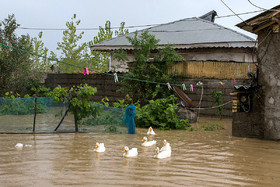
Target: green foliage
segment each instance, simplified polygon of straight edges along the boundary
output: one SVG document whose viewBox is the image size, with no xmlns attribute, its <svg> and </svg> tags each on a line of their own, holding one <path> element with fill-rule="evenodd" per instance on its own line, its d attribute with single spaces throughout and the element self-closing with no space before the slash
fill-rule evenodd
<svg viewBox="0 0 280 187">
<path fill-rule="evenodd" d="M 41 83 L 39 79 L 33 78 L 35 79 L 28 79 L 26 82 L 26 87 L 28 95 L 30 95 L 34 97 L 50 97 L 50 88 L 47 88 Z"/>
<path fill-rule="evenodd" d="M 91 54 L 89 60 L 91 63 L 93 67 L 91 68 L 98 70 L 102 72 L 106 72 L 109 71 L 110 55 L 110 53 L 106 52 L 95 51 L 91 51 Z M 104 41 L 112 38 L 113 36 L 113 32 L 111 28 L 111 23 L 108 19 L 105 24 L 104 28 L 100 26 L 99 29 L 98 35 L 93 38 L 93 41 L 91 41 L 87 44 L 90 46 Z M 124 29 L 125 23 L 126 22 L 121 22 L 119 29 L 115 31 L 115 36 L 119 36 L 128 33 L 128 29 Z"/>
<path fill-rule="evenodd" d="M 25 80 L 29 78 L 32 74 L 31 69 L 31 64 L 30 55 L 22 52 L 5 47 L 1 46 L 0 49 L 0 95 L 3 95 L 7 91 L 14 91 L 20 93 L 25 91 Z M 15 31 L 20 26 L 16 22 L 15 15 L 9 15 L 7 19 L 3 19 L 5 20 L 0 23 L 0 42 L 7 45 L 11 45 L 18 48 L 25 50 L 30 51 L 31 47 L 30 43 L 28 42 L 27 37 L 23 35 L 19 37 L 16 36 Z"/>
<path fill-rule="evenodd" d="M 221 92 L 223 91 L 218 91 L 214 92 L 214 90 L 211 94 L 212 97 L 215 98 L 215 103 L 214 107 L 217 107 L 217 114 L 219 115 L 220 119 L 222 119 L 222 117 L 223 107 L 219 105 L 221 105 L 223 102 L 223 100 L 221 98 L 223 93 Z M 218 107 L 216 106 L 220 106 L 219 107 Z"/>
<path fill-rule="evenodd" d="M 28 33 L 27 35 L 27 39 L 31 46 L 30 52 L 42 56 L 48 56 L 48 51 L 49 51 L 44 45 L 43 41 L 41 39 L 43 34 L 41 31 L 38 35 L 38 39 L 37 37 L 31 37 Z M 35 55 L 30 55 L 30 57 L 32 64 L 32 68 L 33 72 L 39 73 L 46 72 L 50 72 L 51 70 L 50 68 L 52 64 L 51 65 L 51 61 L 45 58 L 40 57 Z"/>
<path fill-rule="evenodd" d="M 3 96 L 5 92 L 10 91 L 18 92 L 22 95 L 27 93 L 31 95 L 33 91 L 30 90 L 33 85 L 30 85 L 38 81 L 44 76 L 44 72 L 48 71 L 50 65 L 50 61 L 40 57 L 14 49 L 9 48 L 0 46 L 0 96 Z M 28 34 L 26 35 L 22 35 L 19 37 L 15 34 L 16 30 L 19 26 L 16 22 L 15 15 L 9 15 L 7 19 L 6 19 L 0 23 L 0 42 L 7 45 L 12 46 L 16 48 L 40 55 L 47 56 L 48 50 L 44 45 L 44 44 L 41 40 L 42 34 L 40 31 L 38 38 L 32 37 Z"/>
<path fill-rule="evenodd" d="M 96 107 L 96 111 L 95 115 L 88 118 L 82 121 L 82 125 L 93 126 L 103 125 L 105 126 L 105 130 L 109 132 L 117 132 L 119 129 L 119 127 L 124 127 L 123 119 L 125 111 L 125 109 L 129 104 L 128 105 L 129 96 L 126 96 L 125 99 L 120 100 L 117 102 L 113 102 L 113 107 L 109 107 L 109 99 L 106 97 L 101 100 L 98 104 L 94 105 Z"/>
<path fill-rule="evenodd" d="M 114 102 L 113 105 L 113 107 L 118 108 L 126 108 L 130 105 L 126 103 L 125 99 L 121 99 L 123 100 L 119 100 L 118 102 Z"/>
<path fill-rule="evenodd" d="M 69 111 L 73 114 L 74 114 L 77 121 L 79 124 L 79 121 L 86 117 L 88 117 L 92 115 L 95 115 L 96 111 L 96 108 L 91 104 L 90 100 L 92 97 L 97 91 L 97 89 L 86 84 L 82 84 L 79 86 L 74 86 L 70 88 L 64 88 L 60 86 L 56 87 L 51 94 L 51 95 L 57 103 L 58 102 L 65 102 L 69 104 Z"/>
<path fill-rule="evenodd" d="M 219 123 L 210 123 L 208 124 L 203 124 L 202 127 L 203 130 L 207 131 L 222 130 L 225 128 L 223 126 L 218 124 Z"/>
<path fill-rule="evenodd" d="M 176 102 L 177 98 L 172 95 L 168 97 L 167 98 L 154 100 L 150 100 L 148 104 L 142 107 L 138 107 L 137 106 L 135 119 L 137 127 L 140 127 L 147 128 L 151 126 L 165 130 L 168 129 L 186 129 L 186 127 L 190 127 L 188 120 L 184 120 L 180 119 L 179 118 L 176 113 L 178 109 L 178 104 L 176 104 Z"/>
<path fill-rule="evenodd" d="M 24 98 L 21 98 L 20 94 L 16 92 L 11 91 L 5 93 L 5 97 L 0 99 L 0 115 L 21 115 L 34 114 L 35 112 L 35 99 L 30 97 L 27 95 L 26 94 Z M 46 111 L 46 106 L 42 104 L 37 103 L 37 113 L 42 113 Z"/>
<path fill-rule="evenodd" d="M 158 49 L 159 40 L 155 38 L 155 36 L 148 33 L 148 30 L 138 35 L 137 31 L 133 37 L 126 37 L 133 46 L 134 58 L 133 66 L 128 73 L 124 76 L 136 79 L 145 80 L 156 82 L 167 83 L 167 82 L 172 83 L 172 75 L 167 74 L 168 67 L 175 62 L 183 60 L 183 57 L 176 53 L 176 52 L 171 46 L 167 46 L 162 49 Z M 137 81 L 129 79 L 123 78 L 121 82 L 122 86 L 122 92 L 133 96 L 134 101 L 140 100 L 142 105 L 148 102 L 148 100 L 166 97 L 172 93 L 167 89 L 166 90 L 166 85 L 162 86 L 159 84 L 155 85 L 147 82 Z M 117 59 L 122 60 L 127 59 L 127 54 L 122 49 L 114 53 L 114 55 Z M 158 53 L 153 53 L 156 51 Z"/>
<path fill-rule="evenodd" d="M 119 36 L 124 35 L 129 33 L 128 29 L 123 28 L 125 27 L 125 22 L 121 22 L 120 25 L 119 29 L 115 31 L 115 36 Z"/>
<path fill-rule="evenodd" d="M 120 108 L 116 108 L 107 106 L 106 101 L 105 103 L 106 105 L 96 104 L 94 104 L 95 110 L 95 111 L 94 115 L 90 116 L 90 117 L 83 120 L 82 120 L 81 124 L 89 126 L 104 126 L 106 131 L 111 132 L 116 132 L 118 129 L 118 127 L 123 127 L 124 125 L 122 120 L 124 115 L 124 110 Z"/>
<path fill-rule="evenodd" d="M 60 59 L 61 61 L 75 65 L 83 67 L 85 67 L 85 65 L 82 61 L 84 53 L 82 53 L 86 50 L 87 46 L 88 48 L 87 43 L 78 44 L 80 40 L 81 40 L 84 33 L 84 32 L 77 33 L 77 28 L 81 22 L 81 20 L 77 20 L 76 18 L 76 14 L 74 14 L 70 21 L 66 22 L 66 24 L 67 30 L 63 31 L 63 35 L 62 42 L 58 42 L 57 45 L 58 45 L 57 50 L 61 50 L 62 57 L 61 55 Z M 78 69 L 76 68 L 78 67 L 63 64 L 59 62 L 58 67 L 63 73 L 71 73 Z"/>
</svg>

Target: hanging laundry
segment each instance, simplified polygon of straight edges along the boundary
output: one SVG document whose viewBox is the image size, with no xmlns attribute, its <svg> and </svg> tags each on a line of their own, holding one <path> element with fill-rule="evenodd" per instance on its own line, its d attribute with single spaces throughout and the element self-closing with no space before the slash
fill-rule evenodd
<svg viewBox="0 0 280 187">
<path fill-rule="evenodd" d="M 117 73 L 114 73 L 114 81 L 117 82 L 118 82 L 118 78 Z"/>
<path fill-rule="evenodd" d="M 203 84 L 200 80 L 197 84 L 197 86 L 202 86 Z"/>
<path fill-rule="evenodd" d="M 192 91 L 193 93 L 194 87 L 193 89 L 193 84 L 190 84 L 190 91 Z"/>
<path fill-rule="evenodd" d="M 84 67 L 84 71 L 83 74 L 85 75 L 89 75 L 89 72 L 88 67 Z"/>
<path fill-rule="evenodd" d="M 183 82 L 182 87 L 183 91 L 187 90 L 186 89 L 186 87 L 184 83 Z"/>
<path fill-rule="evenodd" d="M 172 89 L 172 88 L 169 82 L 168 81 L 167 86 L 169 90 Z"/>
</svg>

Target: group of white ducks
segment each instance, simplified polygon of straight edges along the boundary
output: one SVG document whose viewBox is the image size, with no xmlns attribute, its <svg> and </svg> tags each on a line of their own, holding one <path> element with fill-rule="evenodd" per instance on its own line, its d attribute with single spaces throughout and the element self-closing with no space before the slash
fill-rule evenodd
<svg viewBox="0 0 280 187">
<path fill-rule="evenodd" d="M 171 157 L 171 148 L 170 143 L 168 143 L 165 139 L 163 142 L 163 146 L 160 150 L 157 146 L 155 152 L 156 152 L 156 156 L 155 154 L 154 157 L 159 159 Z M 135 157 L 138 155 L 138 151 L 137 148 L 132 148 L 130 149 L 126 146 L 125 145 L 123 152 L 123 156 L 126 157 Z M 148 141 L 148 139 L 147 137 L 143 137 L 142 141 L 144 142 L 141 145 L 146 147 L 155 145 L 157 141 L 155 140 Z M 105 152 L 106 148 L 105 149 L 104 143 L 96 143 L 95 149 L 92 151 L 99 152 Z M 22 149 L 24 146 L 27 147 L 31 147 L 32 145 L 25 144 L 27 145 L 21 144 L 23 143 L 18 143 L 14 146 L 18 149 Z M 155 133 L 152 127 L 151 126 L 148 130 L 147 135 L 155 135 Z"/>
<path fill-rule="evenodd" d="M 163 146 L 160 150 L 157 146 L 155 152 L 156 152 L 156 156 L 155 154 L 154 157 L 160 159 L 167 158 L 171 156 L 171 148 L 170 143 L 168 143 L 165 139 L 163 142 Z M 123 152 L 123 157 L 135 157 L 138 155 L 138 151 L 137 148 L 132 148 L 130 149 L 126 146 L 125 145 Z M 142 142 L 143 140 L 142 146 L 146 146 L 146 147 L 155 145 L 157 141 L 155 140 L 148 141 L 147 137 L 143 137 Z M 106 148 L 105 149 L 104 143 L 96 143 L 96 145 L 94 151 L 97 152 L 105 152 Z M 151 126 L 148 130 L 147 135 L 155 135 L 155 133 L 152 127 Z"/>
</svg>

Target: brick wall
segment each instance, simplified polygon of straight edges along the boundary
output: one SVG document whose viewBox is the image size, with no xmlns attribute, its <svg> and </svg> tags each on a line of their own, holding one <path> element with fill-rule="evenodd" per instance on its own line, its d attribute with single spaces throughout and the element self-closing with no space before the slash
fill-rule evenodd
<svg viewBox="0 0 280 187">
<path fill-rule="evenodd" d="M 109 98 L 110 102 L 115 102 L 119 100 L 124 98 L 124 94 L 116 91 L 121 88 L 120 84 L 114 82 L 114 78 L 112 75 L 96 74 L 92 74 L 86 76 L 82 74 L 48 74 L 44 84 L 48 87 L 52 89 L 59 85 L 63 87 L 70 87 L 74 85 L 78 85 L 84 83 L 97 88 L 97 93 L 94 98 L 94 101 L 99 101 L 106 96 Z M 232 99 L 229 93 L 231 93 L 234 85 L 242 84 L 243 80 L 238 80 L 233 85 L 232 80 L 203 79 L 178 78 L 176 82 L 179 84 L 185 83 L 188 89 L 190 84 L 194 84 L 194 91 L 192 92 L 188 90 L 184 92 L 193 100 L 193 102 L 197 105 L 199 102 L 202 94 L 201 108 L 207 108 L 212 107 L 215 103 L 215 99 L 210 95 L 214 91 L 222 91 L 223 93 L 222 99 L 225 102 L 231 101 Z M 199 116 L 208 116 L 217 117 L 217 109 L 208 109 L 206 110 L 200 110 Z M 232 107 L 231 103 L 225 106 L 224 105 L 223 116 L 225 117 L 232 117 Z M 204 83 L 203 90 L 203 95 L 202 92 L 202 87 L 197 87 L 196 84 L 199 80 Z M 224 83 L 223 85 L 218 82 Z"/>
</svg>

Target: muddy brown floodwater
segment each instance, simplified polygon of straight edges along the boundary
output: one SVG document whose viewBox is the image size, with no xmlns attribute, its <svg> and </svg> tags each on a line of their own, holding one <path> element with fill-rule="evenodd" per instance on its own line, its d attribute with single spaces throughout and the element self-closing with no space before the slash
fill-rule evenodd
<svg viewBox="0 0 280 187">
<path fill-rule="evenodd" d="M 226 130 L 212 131 L 180 131 L 176 130 L 164 131 L 155 130 L 157 134 L 153 137 L 157 142 L 157 146 L 161 147 L 164 139 L 170 142 L 172 149 L 172 157 L 160 160 L 153 157 L 155 147 L 141 147 L 141 139 L 146 135 L 147 129 L 137 129 L 137 135 L 121 134 L 89 133 L 31 134 L 0 134 L 0 186 L 41 186 L 155 186 L 280 186 L 280 142 L 254 139 L 231 137 L 231 119 L 226 119 L 221 121 L 216 119 L 201 118 L 200 123 L 212 123 L 216 122 L 224 126 Z M 139 154 L 136 158 L 123 158 L 122 151 L 124 146 L 137 147 Z M 107 150 L 103 153 L 92 152 L 96 142 L 104 142 Z M 19 142 L 29 146 L 25 146 L 21 149 L 15 148 L 15 144 Z"/>
</svg>

